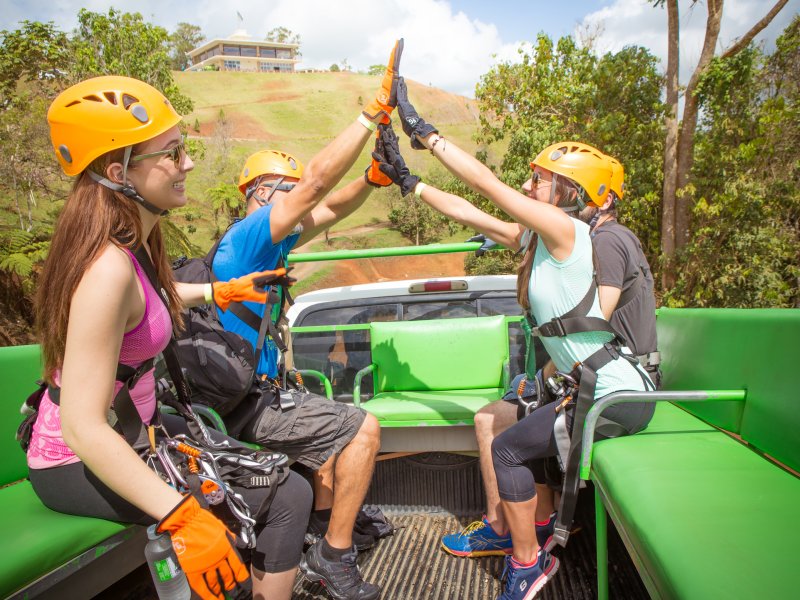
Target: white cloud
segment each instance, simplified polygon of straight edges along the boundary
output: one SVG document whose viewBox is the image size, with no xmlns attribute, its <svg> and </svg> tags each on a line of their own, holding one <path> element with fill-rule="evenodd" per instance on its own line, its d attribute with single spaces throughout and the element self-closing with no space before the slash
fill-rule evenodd
<svg viewBox="0 0 800 600">
<path fill-rule="evenodd" d="M 433 0 L 355 0 L 345 3 L 335 3 L 328 0 L 278 0 L 264 16 L 262 30 L 270 29 L 270 24 L 280 23 L 302 36 L 303 67 L 325 68 L 344 59 L 356 70 L 386 62 L 394 40 L 402 36 L 406 42 L 400 72 L 412 79 L 466 95 L 472 95 L 478 79 L 492 65 L 492 55 L 502 50 L 500 34 L 495 26 L 470 18 L 461 12 L 454 12 L 448 2 Z"/>
<path fill-rule="evenodd" d="M 458 0 L 274 0 L 140 0 L 133 5 L 122 7 L 118 0 L 3 0 L 3 9 L 0 13 L 0 29 L 15 29 L 20 19 L 52 21 L 67 32 L 76 26 L 79 7 L 103 13 L 111 6 L 139 12 L 149 21 L 171 30 L 181 21 L 197 24 L 208 38 L 227 37 L 240 27 L 236 11 L 245 18 L 244 26 L 250 35 L 259 38 L 275 26 L 284 26 L 301 35 L 302 67 L 326 68 L 345 59 L 354 70 L 366 70 L 370 65 L 385 63 L 395 38 L 404 37 L 406 45 L 401 67 L 402 73 L 412 79 L 457 93 L 473 96 L 476 82 L 499 60 L 515 61 L 520 41 L 505 43 L 497 25 L 471 17 L 452 7 Z M 645 45 L 666 63 L 667 16 L 664 9 L 654 8 L 651 0 L 613 0 L 608 6 L 586 16 L 580 27 L 602 25 L 604 32 L 598 40 L 598 50 L 616 51 L 629 44 Z M 700 1 L 692 14 L 688 7 L 690 0 L 681 0 L 681 54 L 682 73 L 688 73 L 699 56 L 704 30 L 706 4 Z M 727 0 L 720 39 L 726 46 L 762 16 L 775 0 Z M 773 40 L 796 13 L 800 0 L 792 0 L 762 37 Z M 515 15 L 497 10 L 496 22 L 501 25 Z M 528 43 L 536 36 L 533 29 Z"/>
<path fill-rule="evenodd" d="M 616 0 L 612 4 L 586 16 L 579 27 L 600 28 L 602 33 L 597 41 L 597 48 L 599 52 L 618 51 L 628 45 L 645 46 L 662 61 L 662 68 L 666 68 L 667 54 L 667 13 L 665 8 L 654 8 L 650 0 Z M 692 0 L 679 0 L 680 26 L 680 79 L 683 84 L 687 82 L 699 59 L 705 33 L 707 10 L 706 2 L 699 2 L 692 7 Z M 727 48 L 763 17 L 774 3 L 761 0 L 727 0 L 724 7 L 717 51 Z M 768 27 L 756 39 L 768 41 L 768 48 L 797 12 L 800 0 L 791 0 Z"/>
</svg>

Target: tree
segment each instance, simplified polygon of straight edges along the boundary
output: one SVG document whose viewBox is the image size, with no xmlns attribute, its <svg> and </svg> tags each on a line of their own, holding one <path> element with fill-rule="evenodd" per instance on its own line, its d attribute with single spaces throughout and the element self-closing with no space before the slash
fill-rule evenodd
<svg viewBox="0 0 800 600">
<path fill-rule="evenodd" d="M 182 22 L 177 24 L 175 31 L 169 36 L 169 42 L 171 47 L 170 54 L 171 65 L 174 70 L 183 70 L 189 63 L 187 55 L 190 51 L 197 47 L 205 38 L 200 27 L 186 22 Z"/>
<path fill-rule="evenodd" d="M 709 67 L 717 46 L 723 10 L 724 0 L 707 0 L 708 14 L 704 41 L 698 64 L 691 76 L 684 93 L 683 117 L 680 125 L 677 120 L 679 95 L 678 81 L 679 59 L 679 25 L 678 0 L 657 0 L 656 5 L 666 5 L 668 17 L 668 61 L 666 77 L 666 95 L 668 115 L 665 121 L 666 129 L 664 156 L 664 177 L 662 207 L 662 250 L 666 264 L 662 277 L 663 288 L 669 288 L 674 284 L 676 273 L 675 254 L 688 243 L 691 233 L 690 214 L 693 201 L 690 178 L 694 155 L 694 140 L 700 106 L 696 95 L 698 84 Z M 744 49 L 774 18 L 789 0 L 778 0 L 768 13 L 741 38 L 720 54 L 727 59 Z M 693 6 L 699 2 L 693 0 Z"/>
<path fill-rule="evenodd" d="M 643 48 L 631 47 L 598 57 L 590 47 L 579 47 L 571 37 L 564 37 L 555 42 L 541 33 L 532 46 L 520 49 L 519 61 L 498 64 L 482 77 L 476 91 L 480 112 L 479 142 L 485 144 L 507 139 L 507 150 L 499 167 L 499 178 L 516 189 L 530 176 L 530 161 L 547 145 L 565 139 L 584 141 L 597 147 L 621 161 L 626 169 L 626 197 L 620 208 L 621 217 L 641 238 L 651 264 L 657 264 L 659 248 L 658 227 L 658 194 L 653 191 L 661 188 L 660 156 L 663 137 L 662 122 L 664 106 L 660 99 L 662 79 L 658 73 L 656 58 Z M 471 194 L 468 189 L 456 188 L 455 192 L 475 202 L 481 209 L 502 219 L 508 218 L 492 204 Z"/>
<path fill-rule="evenodd" d="M 73 38 L 75 49 L 73 75 L 76 80 L 82 80 L 89 77 L 110 74 L 123 75 L 140 79 L 161 90 L 180 114 L 188 114 L 193 108 L 192 100 L 180 92 L 172 77 L 169 55 L 169 35 L 165 29 L 145 22 L 140 13 L 123 13 L 111 7 L 108 14 L 94 13 L 82 8 L 78 14 L 79 25 Z"/>
<path fill-rule="evenodd" d="M 38 94 L 53 98 L 64 86 L 72 55 L 70 40 L 65 33 L 57 29 L 52 22 L 46 23 L 23 21 L 20 30 L 0 32 L 0 107 L 7 107 L 15 96 L 21 82 Z"/>
<path fill-rule="evenodd" d="M 370 65 L 368 68 L 367 74 L 371 76 L 380 76 L 384 73 L 386 66 L 383 64 L 376 64 L 374 65 Z"/>
<path fill-rule="evenodd" d="M 293 32 L 287 28 L 282 26 L 280 26 L 270 30 L 266 35 L 265 40 L 270 42 L 290 44 L 300 44 L 300 35 Z"/>
<path fill-rule="evenodd" d="M 776 51 L 768 57 L 752 44 L 731 56 L 714 58 L 698 82 L 695 95 L 701 108 L 696 134 L 690 187 L 694 202 L 691 208 L 692 235 L 681 251 L 681 269 L 675 274 L 675 285 L 666 290 L 664 302 L 673 306 L 790 307 L 800 304 L 800 265 L 796 262 L 800 245 L 800 164 L 797 160 L 797 145 L 800 141 L 800 101 L 797 68 L 800 64 L 800 16 L 778 38 Z"/>
<path fill-rule="evenodd" d="M 301 43 L 301 38 L 299 34 L 297 34 L 285 27 L 281 26 L 274 28 L 267 33 L 265 40 L 270 42 L 290 44 L 295 44 L 299 46 L 295 51 L 295 56 L 299 57 L 302 56 L 299 47 Z"/>
<path fill-rule="evenodd" d="M 334 63 L 329 67 L 329 71 L 334 72 L 340 72 L 340 68 L 338 65 Z"/>
</svg>

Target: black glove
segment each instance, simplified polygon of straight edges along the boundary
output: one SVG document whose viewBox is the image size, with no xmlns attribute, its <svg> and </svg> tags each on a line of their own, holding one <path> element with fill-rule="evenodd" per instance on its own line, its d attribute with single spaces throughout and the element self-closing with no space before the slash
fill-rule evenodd
<svg viewBox="0 0 800 600">
<path fill-rule="evenodd" d="M 400 152 L 397 136 L 390 125 L 381 124 L 378 128 L 380 141 L 382 145 L 383 153 L 376 151 L 372 153 L 373 159 L 379 163 L 379 170 L 400 187 L 402 196 L 405 196 L 414 191 L 415 186 L 420 182 L 420 178 L 410 173 Z M 376 149 L 381 146 L 376 145 Z"/>
<path fill-rule="evenodd" d="M 478 234 L 469 238 L 466 242 L 481 242 L 482 244 L 475 252 L 475 256 L 478 257 L 482 256 L 485 252 L 496 247 L 498 243 L 483 234 Z"/>
<path fill-rule="evenodd" d="M 408 91 L 403 77 L 400 76 L 397 87 L 397 107 L 401 120 L 404 133 L 410 137 L 411 141 L 411 147 L 415 149 L 425 149 L 425 146 L 420 142 L 418 138 L 424 138 L 433 133 L 438 133 L 438 129 L 420 117 L 414 107 L 408 99 Z"/>
</svg>

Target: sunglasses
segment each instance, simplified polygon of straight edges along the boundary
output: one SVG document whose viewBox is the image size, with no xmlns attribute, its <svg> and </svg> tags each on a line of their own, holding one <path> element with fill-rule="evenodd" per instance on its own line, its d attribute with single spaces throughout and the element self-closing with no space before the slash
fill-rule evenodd
<svg viewBox="0 0 800 600">
<path fill-rule="evenodd" d="M 180 143 L 173 147 L 168 149 L 134 156 L 129 159 L 133 162 L 137 162 L 148 158 L 166 155 L 170 157 L 176 168 L 180 168 L 181 161 L 186 151 L 185 148 L 185 137 L 182 137 Z"/>
<path fill-rule="evenodd" d="M 551 185 L 553 182 L 543 180 L 539 172 L 534 171 L 531 176 L 532 187 L 537 188 L 541 185 Z"/>
</svg>

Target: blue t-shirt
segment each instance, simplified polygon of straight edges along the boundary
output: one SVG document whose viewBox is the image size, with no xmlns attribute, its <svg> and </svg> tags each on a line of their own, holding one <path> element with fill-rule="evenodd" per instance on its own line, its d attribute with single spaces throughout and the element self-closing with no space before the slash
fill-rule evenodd
<svg viewBox="0 0 800 600">
<path fill-rule="evenodd" d="M 575 243 L 571 255 L 563 261 L 556 260 L 548 251 L 544 243 L 540 239 L 535 253 L 529 287 L 529 298 L 532 314 L 537 323 L 545 323 L 568 312 L 582 300 L 591 284 L 593 274 L 592 245 L 588 225 L 576 219 L 572 219 L 575 229 Z M 612 338 L 609 332 L 596 331 L 572 334 L 564 337 L 541 337 L 542 342 L 559 371 L 570 372 L 575 364 L 586 359 Z M 615 391 L 628 390 L 643 391 L 645 387 L 640 372 L 645 373 L 622 358 L 610 362 L 598 371 L 595 398 L 599 398 Z M 594 302 L 587 316 L 604 318 L 600 308 L 599 297 L 596 292 Z"/>
<path fill-rule="evenodd" d="M 270 228 L 270 216 L 273 205 L 266 205 L 230 227 L 222 239 L 212 265 L 214 273 L 219 280 L 225 281 L 259 271 L 275 269 L 288 255 L 299 239 L 300 233 L 292 233 L 277 244 L 273 244 Z M 231 312 L 219 310 L 220 320 L 225 329 L 236 333 L 248 340 L 255 350 L 258 332 L 246 324 Z M 278 349 L 272 340 L 268 335 L 264 343 L 262 354 L 258 361 L 257 374 L 275 377 L 277 373 Z M 265 304 L 247 302 L 243 303 L 261 318 L 265 309 Z"/>
</svg>

